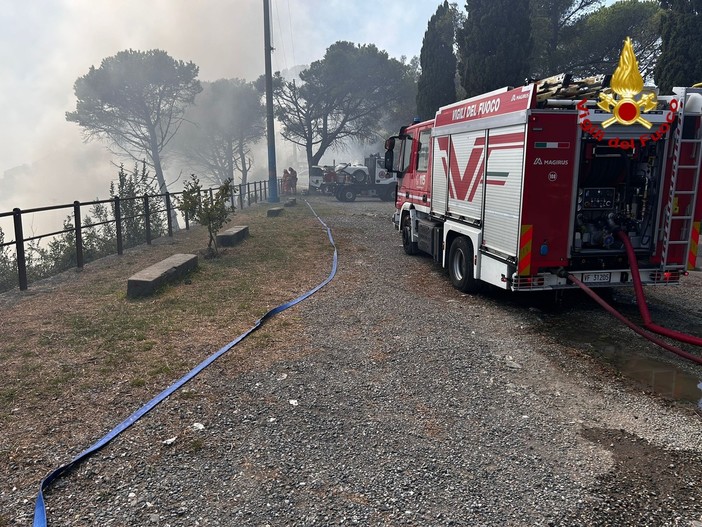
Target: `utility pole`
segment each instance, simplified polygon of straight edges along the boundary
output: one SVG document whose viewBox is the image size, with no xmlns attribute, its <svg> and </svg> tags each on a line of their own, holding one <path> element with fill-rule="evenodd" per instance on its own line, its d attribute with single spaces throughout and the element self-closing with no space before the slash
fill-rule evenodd
<svg viewBox="0 0 702 527">
<path fill-rule="evenodd" d="M 280 201 L 278 195 L 277 173 L 275 147 L 274 115 L 273 106 L 272 78 L 271 55 L 273 49 L 271 45 L 270 16 L 269 0 L 263 0 L 264 14 L 264 34 L 265 66 L 265 81 L 267 116 L 267 128 L 268 162 L 269 174 L 268 185 L 269 189 L 268 196 L 268 203 L 276 203 Z"/>
</svg>

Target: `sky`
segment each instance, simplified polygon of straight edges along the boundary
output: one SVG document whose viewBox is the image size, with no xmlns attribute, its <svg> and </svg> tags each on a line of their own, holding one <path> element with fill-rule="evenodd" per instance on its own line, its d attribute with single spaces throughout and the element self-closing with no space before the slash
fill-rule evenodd
<svg viewBox="0 0 702 527">
<path fill-rule="evenodd" d="M 65 112 L 75 110 L 74 82 L 92 66 L 99 67 L 102 60 L 126 49 L 142 50 L 161 49 L 177 60 L 190 61 L 199 66 L 199 79 L 205 81 L 237 77 L 253 81 L 264 72 L 263 39 L 263 0 L 0 0 L 0 120 L 0 212 L 16 207 L 28 208 L 108 197 L 109 182 L 116 177 L 117 169 L 110 163 L 121 161 L 108 152 L 103 142 L 84 143 L 79 125 L 65 121 Z M 274 72 L 321 59 L 327 47 L 338 40 L 347 40 L 358 44 L 373 43 L 394 58 L 418 56 L 426 26 L 441 0 L 385 0 L 382 4 L 369 0 L 270 0 L 274 51 L 272 58 Z M 166 181 L 177 178 L 178 166 L 166 164 Z"/>
</svg>

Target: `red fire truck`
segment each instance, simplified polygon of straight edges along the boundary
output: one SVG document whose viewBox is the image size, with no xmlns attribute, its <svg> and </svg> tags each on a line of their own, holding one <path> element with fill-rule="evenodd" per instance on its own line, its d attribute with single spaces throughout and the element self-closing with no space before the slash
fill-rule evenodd
<svg viewBox="0 0 702 527">
<path fill-rule="evenodd" d="M 464 292 L 476 292 L 486 283 L 506 290 L 539 290 L 575 287 L 568 274 L 593 287 L 627 285 L 633 280 L 625 245 L 632 245 L 643 284 L 677 283 L 681 275 L 695 266 L 702 211 L 700 188 L 702 88 L 676 88 L 673 96 L 647 95 L 648 99 L 588 99 L 577 95 L 566 98 L 538 97 L 540 87 L 535 83 L 514 89 L 504 88 L 440 108 L 433 120 L 407 126 L 386 142 L 386 168 L 395 170 L 399 178 L 394 223 L 401 232 L 404 250 L 407 254 L 426 253 L 448 271 L 453 285 Z"/>
</svg>

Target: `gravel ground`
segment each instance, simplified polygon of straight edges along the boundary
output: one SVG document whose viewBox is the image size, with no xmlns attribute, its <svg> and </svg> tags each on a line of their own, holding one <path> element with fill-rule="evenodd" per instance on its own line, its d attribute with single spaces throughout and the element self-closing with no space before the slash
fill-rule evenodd
<svg viewBox="0 0 702 527">
<path fill-rule="evenodd" d="M 618 373 L 602 354 L 608 347 L 667 364 L 684 374 L 702 377 L 700 368 L 663 355 L 579 295 L 567 295 L 553 308 L 553 297 L 536 295 L 526 300 L 495 291 L 476 296 L 461 295 L 428 258 L 404 256 L 399 235 L 390 224 L 391 205 L 370 200 L 343 204 L 316 198 L 326 209 L 340 211 L 322 217 L 332 229 L 339 248 L 339 270 L 336 279 L 311 298 L 268 322 L 267 332 L 286 331 L 281 324 L 291 312 L 308 322 L 300 333 L 285 334 L 285 360 L 266 361 L 267 350 L 243 343 L 258 360 L 244 373 L 231 373 L 230 358 L 223 358 L 112 443 L 55 484 L 47 494 L 49 525 L 266 526 L 364 525 L 411 526 L 702 526 L 702 423 L 694 405 L 660 397 Z M 653 292 L 652 316 L 699 329 L 700 275 L 694 272 L 683 287 Z M 34 496 L 17 496 L 12 525 L 29 525 Z M 626 312 L 633 314 L 628 290 L 614 298 Z"/>
</svg>

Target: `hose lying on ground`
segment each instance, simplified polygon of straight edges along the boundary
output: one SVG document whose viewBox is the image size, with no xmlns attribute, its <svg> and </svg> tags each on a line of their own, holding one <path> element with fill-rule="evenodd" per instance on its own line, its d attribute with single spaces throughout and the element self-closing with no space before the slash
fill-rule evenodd
<svg viewBox="0 0 702 527">
<path fill-rule="evenodd" d="M 628 256 L 637 302 L 641 316 L 644 322 L 644 327 L 651 331 L 679 341 L 699 346 L 702 346 L 702 338 L 687 334 L 674 330 L 663 327 L 653 323 L 644 297 L 643 288 L 640 277 L 638 265 L 633 247 L 626 233 L 621 230 L 617 232 L 619 238 L 623 243 Z"/>
<path fill-rule="evenodd" d="M 619 229 L 616 234 L 623 243 L 627 253 L 633 281 L 636 298 L 640 313 L 644 323 L 644 328 L 639 327 L 622 315 L 600 297 L 590 288 L 572 274 L 568 274 L 568 279 L 579 287 L 606 310 L 638 334 L 663 348 L 698 364 L 702 364 L 702 357 L 696 356 L 666 342 L 649 332 L 656 333 L 686 343 L 702 346 L 702 338 L 666 328 L 653 323 L 647 307 L 635 253 L 632 245 L 626 233 Z"/>
<path fill-rule="evenodd" d="M 329 240 L 334 250 L 333 255 L 332 269 L 328 277 L 315 287 L 293 300 L 273 308 L 266 313 L 248 330 L 204 360 L 189 372 L 160 393 L 128 417 L 95 443 L 76 456 L 72 461 L 54 470 L 42 480 L 35 505 L 33 527 L 46 527 L 47 523 L 45 504 L 43 493 L 57 478 L 71 469 L 88 457 L 102 448 L 136 422 L 169 396 L 195 377 L 216 360 L 260 327 L 266 320 L 306 299 L 330 282 L 335 276 L 337 268 L 338 253 L 329 227 L 325 224 L 307 201 L 306 203 L 317 219 L 326 229 Z"/>
<path fill-rule="evenodd" d="M 666 342 L 633 323 L 612 307 L 600 297 L 590 288 L 577 278 L 570 273 L 567 278 L 577 285 L 589 296 L 604 308 L 608 312 L 614 316 L 638 334 L 663 348 L 698 364 L 702 364 L 702 357 L 696 356 Z"/>
</svg>

